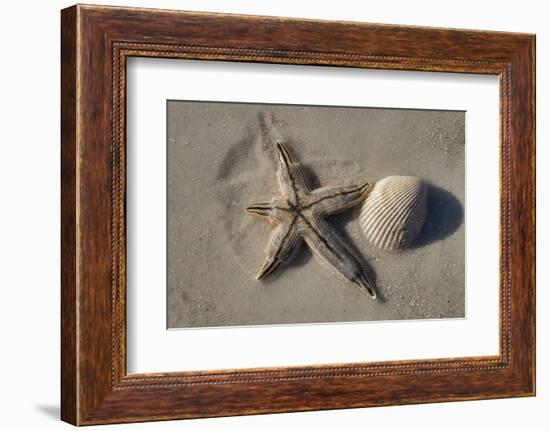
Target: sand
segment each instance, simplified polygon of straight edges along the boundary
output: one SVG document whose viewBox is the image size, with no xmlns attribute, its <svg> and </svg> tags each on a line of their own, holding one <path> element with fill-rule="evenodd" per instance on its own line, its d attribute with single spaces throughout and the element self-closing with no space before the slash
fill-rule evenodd
<svg viewBox="0 0 550 431">
<path fill-rule="evenodd" d="M 248 104 L 168 101 L 168 229 L 167 300 L 169 328 L 413 319 L 462 318 L 465 314 L 464 265 L 464 112 L 443 111 Z M 298 158 L 311 171 L 314 186 L 336 185 L 359 177 L 374 181 L 390 175 L 412 175 L 420 177 L 429 184 L 427 222 L 412 249 L 399 253 L 385 252 L 369 244 L 359 229 L 359 207 L 330 218 L 342 235 L 362 256 L 376 282 L 379 299 L 373 300 L 325 265 L 304 246 L 293 261 L 264 283 L 254 279 L 265 258 L 264 253 L 272 227 L 266 221 L 246 214 L 245 208 L 252 203 L 267 201 L 277 192 L 273 146 L 277 140 L 287 143 Z"/>
</svg>

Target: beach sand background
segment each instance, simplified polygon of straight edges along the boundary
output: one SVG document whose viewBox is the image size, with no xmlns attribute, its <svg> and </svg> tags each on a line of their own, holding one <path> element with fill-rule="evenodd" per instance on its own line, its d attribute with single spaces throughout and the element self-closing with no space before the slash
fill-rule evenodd
<svg viewBox="0 0 550 431">
<path fill-rule="evenodd" d="M 186 101 L 167 101 L 167 108 L 167 210 L 167 327 L 172 328 L 415 319 L 460 318 L 465 316 L 464 162 L 465 158 L 465 112 L 443 111 L 230 103 Z M 279 140 L 286 143 L 299 161 L 310 170 L 314 187 L 339 184 L 362 178 L 373 181 L 392 175 L 412 175 L 420 177 L 428 183 L 428 214 L 424 228 L 413 247 L 401 253 L 385 252 L 369 244 L 359 229 L 359 207 L 330 218 L 341 234 L 363 257 L 369 273 L 376 281 L 379 300 L 374 300 L 327 266 L 304 246 L 293 260 L 265 282 L 254 279 L 265 258 L 264 252 L 273 226 L 264 220 L 248 215 L 244 210 L 249 204 L 270 200 L 278 190 L 275 173 L 274 143 Z"/>
</svg>

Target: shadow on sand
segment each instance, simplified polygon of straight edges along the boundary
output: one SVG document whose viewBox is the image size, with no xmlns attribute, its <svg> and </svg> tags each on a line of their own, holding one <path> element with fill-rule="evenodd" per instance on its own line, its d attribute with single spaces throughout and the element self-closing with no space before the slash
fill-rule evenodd
<svg viewBox="0 0 550 431">
<path fill-rule="evenodd" d="M 412 245 L 412 248 L 419 248 L 444 239 L 456 231 L 462 223 L 464 218 L 464 211 L 461 203 L 453 194 L 439 187 L 428 184 L 428 193 L 427 214 L 425 224 L 419 236 Z"/>
</svg>

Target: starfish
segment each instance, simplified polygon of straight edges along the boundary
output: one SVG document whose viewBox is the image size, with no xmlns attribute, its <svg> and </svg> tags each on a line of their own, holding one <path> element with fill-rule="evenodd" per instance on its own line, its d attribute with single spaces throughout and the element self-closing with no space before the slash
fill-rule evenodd
<svg viewBox="0 0 550 431">
<path fill-rule="evenodd" d="M 367 292 L 373 298 L 377 298 L 374 285 L 367 276 L 359 260 L 340 237 L 335 229 L 326 221 L 326 217 L 357 205 L 365 199 L 370 187 L 369 182 L 331 187 L 323 187 L 311 191 L 306 171 L 300 163 L 293 159 L 285 145 L 277 141 L 276 152 L 278 161 L 277 176 L 281 193 L 274 196 L 270 202 L 251 205 L 246 209 L 251 214 L 267 218 L 276 225 L 266 250 L 267 259 L 256 277 L 258 280 L 266 278 L 280 266 L 290 260 L 304 241 L 313 252 L 344 277 Z"/>
</svg>

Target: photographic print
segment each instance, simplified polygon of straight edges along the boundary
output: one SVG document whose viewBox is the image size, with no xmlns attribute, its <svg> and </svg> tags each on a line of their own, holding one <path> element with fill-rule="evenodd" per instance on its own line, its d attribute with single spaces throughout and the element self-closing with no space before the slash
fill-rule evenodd
<svg viewBox="0 0 550 431">
<path fill-rule="evenodd" d="M 465 111 L 455 111 L 168 100 L 167 113 L 167 327 L 178 328 L 423 319 L 465 318 L 465 206 Z"/>
</svg>

